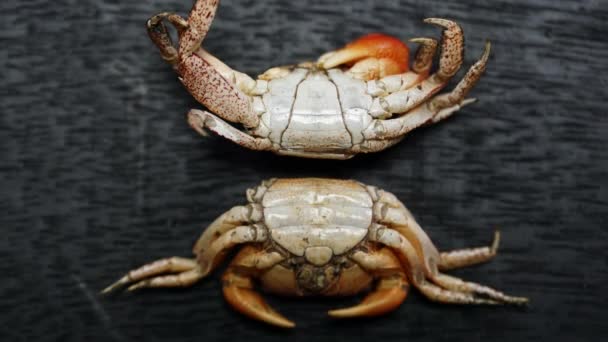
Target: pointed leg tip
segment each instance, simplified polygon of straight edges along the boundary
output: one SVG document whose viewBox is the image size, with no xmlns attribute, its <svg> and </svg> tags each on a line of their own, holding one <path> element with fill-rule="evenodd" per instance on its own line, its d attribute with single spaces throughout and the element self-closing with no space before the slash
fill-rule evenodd
<svg viewBox="0 0 608 342">
<path fill-rule="evenodd" d="M 100 291 L 100 295 L 107 295 L 113 292 L 121 287 L 125 285 L 129 282 L 129 278 L 125 276 L 107 287 Z"/>
<path fill-rule="evenodd" d="M 431 38 L 419 37 L 415 38 L 413 38 L 409 39 L 409 42 L 425 45 L 426 44 L 432 44 L 436 43 L 436 40 Z"/>
<path fill-rule="evenodd" d="M 275 325 L 282 328 L 291 329 L 295 328 L 296 324 L 293 322 L 286 319 L 274 323 Z"/>
<path fill-rule="evenodd" d="M 348 318 L 352 316 L 352 315 L 349 314 L 349 310 L 347 309 L 336 309 L 332 310 L 329 310 L 327 313 L 329 317 L 340 319 L 344 318 Z"/>
<path fill-rule="evenodd" d="M 431 17 L 432 18 L 427 18 L 423 20 L 425 24 L 426 23 L 436 25 L 444 28 L 447 29 L 458 27 L 457 23 L 453 21 L 448 19 Z"/>
<path fill-rule="evenodd" d="M 529 298 L 523 297 L 515 297 L 514 300 L 514 304 L 522 306 L 527 306 L 531 303 L 530 302 Z"/>
<path fill-rule="evenodd" d="M 148 286 L 146 281 L 142 281 L 140 282 L 139 282 L 130 286 L 126 289 L 126 291 L 131 292 L 133 292 L 141 289 Z"/>
<path fill-rule="evenodd" d="M 479 101 L 477 98 L 471 98 L 463 100 L 461 104 L 460 105 L 461 108 L 467 105 L 475 103 Z"/>
<path fill-rule="evenodd" d="M 494 253 L 496 253 L 498 249 L 499 248 L 501 235 L 499 230 L 496 230 L 494 234 L 494 238 L 491 247 L 491 251 Z"/>
<path fill-rule="evenodd" d="M 480 59 L 482 61 L 487 61 L 491 52 L 491 43 L 488 39 L 485 43 L 484 48 L 484 50 Z"/>
</svg>

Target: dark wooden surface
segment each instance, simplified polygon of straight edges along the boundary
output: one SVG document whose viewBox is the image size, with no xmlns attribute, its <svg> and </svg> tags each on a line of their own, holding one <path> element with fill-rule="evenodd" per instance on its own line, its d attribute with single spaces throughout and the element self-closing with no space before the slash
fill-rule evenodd
<svg viewBox="0 0 608 342">
<path fill-rule="evenodd" d="M 391 150 L 345 162 L 299 160 L 252 152 L 217 137 L 201 138 L 184 122 L 187 109 L 200 106 L 187 94 L 146 36 L 144 22 L 151 15 L 168 9 L 186 14 L 191 1 L 32 0 L 0 2 L 1 75 L 0 156 L 1 213 L 0 266 L 0 341 L 245 341 L 254 339 L 306 341 L 540 341 L 599 341 L 608 339 L 606 288 L 608 284 L 608 124 L 607 115 L 608 5 L 606 1 L 442 1 L 224 1 L 204 46 L 232 66 L 254 75 L 271 66 L 311 59 L 369 31 L 385 31 L 404 39 L 428 35 L 439 36 L 439 31 L 420 22 L 427 16 L 445 16 L 461 22 L 466 34 L 466 60 L 469 64 L 480 54 L 485 39 L 491 39 L 494 47 L 488 71 L 472 94 L 481 100 L 440 125 L 417 131 Z M 439 247 L 447 249 L 488 243 L 495 227 L 502 229 L 504 239 L 499 257 L 489 264 L 457 272 L 459 276 L 532 298 L 529 309 L 442 306 L 428 301 L 414 291 L 397 312 L 378 319 L 336 322 L 324 316 L 327 309 L 352 304 L 360 298 L 288 300 L 267 295 L 270 302 L 300 325 L 290 332 L 269 328 L 235 313 L 223 302 L 218 272 L 190 289 L 149 291 L 103 298 L 96 293 L 128 269 L 160 257 L 187 254 L 204 226 L 228 207 L 243 202 L 245 189 L 267 177 L 318 176 L 353 178 L 393 191 L 409 208 Z"/>
</svg>

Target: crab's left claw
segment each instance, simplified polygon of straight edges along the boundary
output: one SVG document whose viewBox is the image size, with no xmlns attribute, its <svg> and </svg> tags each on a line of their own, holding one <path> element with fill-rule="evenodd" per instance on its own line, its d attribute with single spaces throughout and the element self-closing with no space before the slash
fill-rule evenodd
<svg viewBox="0 0 608 342">
<path fill-rule="evenodd" d="M 362 37 L 339 50 L 327 53 L 320 57 L 318 61 L 319 66 L 325 69 L 329 69 L 342 65 L 351 65 L 349 72 L 354 76 L 366 80 L 377 79 L 390 75 L 403 73 L 408 71 L 409 55 L 409 50 L 407 46 L 397 38 L 384 34 L 374 33 Z"/>
</svg>

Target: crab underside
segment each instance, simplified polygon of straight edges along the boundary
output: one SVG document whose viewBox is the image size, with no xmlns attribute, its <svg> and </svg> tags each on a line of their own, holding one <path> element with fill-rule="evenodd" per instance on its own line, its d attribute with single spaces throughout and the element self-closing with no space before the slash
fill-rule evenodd
<svg viewBox="0 0 608 342">
<path fill-rule="evenodd" d="M 282 327 L 294 327 L 293 323 L 269 307 L 254 289 L 256 283 L 269 292 L 291 296 L 344 296 L 353 295 L 374 287 L 360 304 L 350 308 L 329 311 L 330 316 L 338 318 L 379 315 L 396 309 L 405 299 L 410 284 L 431 300 L 444 303 L 465 304 L 525 304 L 526 298 L 508 296 L 494 289 L 447 275 L 443 271 L 464 267 L 488 261 L 496 255 L 499 235 L 490 247 L 463 249 L 440 253 L 403 204 L 392 193 L 359 182 L 314 178 L 270 180 L 247 192 L 248 205 L 234 207 L 214 221 L 203 233 L 193 249 L 196 257 L 191 259 L 178 257 L 162 259 L 131 271 L 103 292 L 110 292 L 125 285 L 130 290 L 154 287 L 187 287 L 205 277 L 223 261 L 228 251 L 237 245 L 242 247 L 223 276 L 223 290 L 226 300 L 237 310 L 253 318 Z"/>
<path fill-rule="evenodd" d="M 454 22 L 446 19 L 430 18 L 424 21 L 444 28 L 441 41 L 431 38 L 417 38 L 410 40 L 420 45 L 410 68 L 408 47 L 396 38 L 381 34 L 373 34 L 363 37 L 341 49 L 324 54 L 316 61 L 293 66 L 272 68 L 255 79 L 232 69 L 206 51 L 201 46 L 215 15 L 219 1 L 199 0 L 195 4 L 187 20 L 173 13 L 161 13 L 148 20 L 149 35 L 159 48 L 163 58 L 173 65 L 186 89 L 210 111 L 194 109 L 189 112 L 188 121 L 193 128 L 202 134 L 210 130 L 249 149 L 270 151 L 283 155 L 313 158 L 348 159 L 357 154 L 381 151 L 397 143 L 408 133 L 416 128 L 443 120 L 474 100 L 465 98 L 485 70 L 490 51 L 488 42 L 483 54 L 451 92 L 439 94 L 463 64 L 464 38 L 461 27 Z M 174 46 L 164 24 L 165 19 L 175 26 L 179 35 L 179 46 Z M 439 66 L 435 72 L 431 72 L 433 60 L 439 49 Z M 227 122 L 242 125 L 242 130 Z"/>
</svg>

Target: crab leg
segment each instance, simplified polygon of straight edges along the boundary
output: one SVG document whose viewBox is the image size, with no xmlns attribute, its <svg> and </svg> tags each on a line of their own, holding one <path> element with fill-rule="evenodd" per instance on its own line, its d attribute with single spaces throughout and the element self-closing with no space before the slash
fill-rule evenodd
<svg viewBox="0 0 608 342">
<path fill-rule="evenodd" d="M 148 32 L 150 37 L 159 49 L 163 58 L 173 65 L 180 76 L 180 80 L 197 101 L 203 104 L 210 110 L 229 121 L 243 124 L 247 128 L 257 127 L 259 119 L 252 110 L 250 97 L 245 93 L 255 87 L 255 81 L 246 75 L 231 69 L 200 47 L 208 31 L 215 16 L 219 0 L 197 0 L 194 5 L 187 21 L 175 14 L 165 12 L 152 17 L 148 22 Z M 176 27 L 179 35 L 179 47 L 175 48 L 163 22 L 165 18 Z"/>
<path fill-rule="evenodd" d="M 236 206 L 227 211 L 214 220 L 205 230 L 198 240 L 193 248 L 193 252 L 196 254 L 201 251 L 209 248 L 211 244 L 221 236 L 236 227 L 257 222 L 262 218 L 262 212 L 259 207 L 251 205 L 245 206 Z"/>
<path fill-rule="evenodd" d="M 102 291 L 104 293 L 111 292 L 123 286 L 135 283 L 129 290 L 147 287 L 166 287 L 189 286 L 205 276 L 218 264 L 222 261 L 226 250 L 239 243 L 264 241 L 266 237 L 266 230 L 256 225 L 243 225 L 252 224 L 262 218 L 260 208 L 254 205 L 247 206 L 236 206 L 220 216 L 206 229 L 193 248 L 193 252 L 197 255 L 197 259 L 191 259 L 176 257 L 166 258 L 147 264 L 129 272 L 119 280 Z"/>
<path fill-rule="evenodd" d="M 253 226 L 239 226 L 228 231 L 221 235 L 210 244 L 208 248 L 202 251 L 197 251 L 197 260 L 173 257 L 156 261 L 129 272 L 129 273 L 102 291 L 102 293 L 108 293 L 128 284 L 136 283 L 128 288 L 129 291 L 142 288 L 153 287 L 187 287 L 204 277 L 222 260 L 227 250 L 238 244 L 250 242 L 261 242 L 266 240 L 266 230 Z M 166 273 L 174 273 L 176 272 L 182 272 L 175 275 L 162 275 Z"/>
<path fill-rule="evenodd" d="M 515 297 L 506 295 L 501 292 L 486 286 L 471 282 L 466 282 L 458 278 L 443 274 L 438 274 L 431 279 L 431 280 L 443 288 L 463 293 L 469 293 L 483 296 L 488 298 L 492 301 L 496 301 L 497 303 L 510 304 L 524 304 L 528 302 L 528 299 L 523 297 Z"/>
<path fill-rule="evenodd" d="M 269 268 L 284 259 L 280 254 L 276 253 L 267 254 L 262 251 L 250 246 L 241 250 L 237 255 L 223 276 L 223 291 L 226 301 L 236 310 L 252 318 L 263 321 L 276 326 L 287 328 L 291 328 L 296 325 L 271 308 L 258 293 L 253 290 L 253 277 L 262 270 Z"/>
<path fill-rule="evenodd" d="M 428 103 L 422 105 L 405 115 L 395 119 L 383 120 L 377 120 L 366 129 L 363 134 L 365 138 L 370 140 L 387 139 L 393 139 L 404 135 L 417 128 L 427 124 L 432 124 L 447 118 L 463 107 L 476 101 L 475 99 L 464 99 L 479 79 L 485 70 L 490 51 L 490 43 L 488 42 L 480 59 L 473 65 L 451 93 L 439 95 Z"/>
<path fill-rule="evenodd" d="M 461 249 L 448 252 L 442 252 L 440 255 L 440 262 L 438 266 L 439 270 L 445 271 L 469 266 L 486 262 L 492 259 L 496 256 L 500 241 L 500 235 L 499 231 L 496 231 L 494 237 L 493 243 L 489 246 L 484 247 Z"/>
<path fill-rule="evenodd" d="M 415 55 L 411 70 L 401 74 L 387 76 L 377 81 L 377 87 L 383 91 L 389 94 L 404 90 L 407 90 L 428 78 L 433 64 L 433 60 L 438 46 L 437 40 L 430 38 L 414 38 L 409 41 L 420 44 Z"/>
<path fill-rule="evenodd" d="M 188 114 L 188 121 L 191 127 L 195 129 L 200 135 L 206 135 L 205 128 L 207 128 L 215 133 L 232 141 L 244 147 L 254 150 L 271 150 L 272 144 L 269 139 L 254 137 L 233 127 L 209 112 L 193 109 Z"/>
<path fill-rule="evenodd" d="M 197 0 L 194 4 L 189 14 L 188 21 L 188 27 L 180 38 L 180 42 L 179 53 L 182 58 L 186 57 L 198 50 L 207 34 L 215 16 L 219 4 L 219 0 Z"/>
<path fill-rule="evenodd" d="M 402 137 L 399 138 L 382 140 L 367 140 L 363 141 L 360 145 L 353 148 L 353 153 L 358 153 L 362 152 L 365 153 L 369 153 L 378 152 L 390 147 L 398 143 L 402 140 Z"/>
<path fill-rule="evenodd" d="M 491 44 L 488 40 L 485 45 L 484 52 L 480 58 L 467 72 L 464 77 L 450 93 L 437 96 L 431 103 L 431 109 L 436 110 L 441 110 L 460 103 L 463 100 L 473 87 L 479 80 L 486 68 L 491 49 Z M 433 121 L 436 122 L 443 119 L 442 115 L 438 115 Z"/>
<path fill-rule="evenodd" d="M 507 296 L 500 292 L 490 288 L 474 283 L 465 282 L 457 278 L 441 274 L 437 272 L 427 277 L 440 286 L 438 286 L 428 281 L 424 274 L 423 265 L 414 247 L 408 240 L 408 239 L 396 231 L 382 226 L 376 226 L 370 232 L 370 240 L 380 243 L 393 249 L 401 261 L 404 269 L 408 270 L 408 276 L 416 287 L 429 299 L 445 303 L 462 304 L 523 304 L 527 302 L 526 298 Z"/>
<path fill-rule="evenodd" d="M 415 55 L 414 61 L 412 65 L 412 71 L 420 75 L 424 75 L 425 76 L 429 74 L 432 67 L 432 62 L 437 50 L 438 44 L 437 40 L 432 38 L 414 38 L 409 41 L 420 44 Z"/>
<path fill-rule="evenodd" d="M 169 258 L 161 259 L 145 265 L 131 271 L 114 283 L 103 290 L 102 293 L 109 293 L 121 287 L 134 283 L 139 283 L 130 287 L 129 290 L 141 287 L 160 287 L 158 285 L 162 283 L 166 287 L 180 286 L 184 287 L 192 284 L 202 277 L 197 268 L 198 264 L 194 259 L 190 259 L 178 257 L 171 257 Z M 157 277 L 145 280 L 143 279 L 161 275 L 168 273 L 179 273 L 175 275 L 161 277 Z"/>
<path fill-rule="evenodd" d="M 181 35 L 188 25 L 187 21 L 175 13 L 164 12 L 156 15 L 150 18 L 147 23 L 148 34 L 152 41 L 156 44 L 160 51 L 162 58 L 172 65 L 177 63 L 179 59 L 178 52 L 174 45 L 165 25 L 162 20 L 166 19 L 178 29 L 178 34 Z"/>
<path fill-rule="evenodd" d="M 393 249 L 401 261 L 403 268 L 408 270 L 408 275 L 416 287 L 429 299 L 446 303 L 475 304 L 497 304 L 497 302 L 478 298 L 471 294 L 448 290 L 439 287 L 427 281 L 424 275 L 422 263 L 413 245 L 396 231 L 379 226 L 370 233 L 370 240 L 375 241 Z"/>
<path fill-rule="evenodd" d="M 434 18 L 429 18 L 424 21 L 444 28 L 442 42 L 439 70 L 434 74 L 413 88 L 396 92 L 389 95 L 381 100 L 381 104 L 386 111 L 390 113 L 404 113 L 416 107 L 434 95 L 447 85 L 449 80 L 459 69 L 463 61 L 463 57 L 464 39 L 462 30 L 459 25 L 452 21 L 444 19 Z"/>
<path fill-rule="evenodd" d="M 377 190 L 378 200 L 374 206 L 374 216 L 378 223 L 383 224 L 402 235 L 412 244 L 416 251 L 417 255 L 423 262 L 425 270 L 425 274 L 429 275 L 437 272 L 436 266 L 440 260 L 439 252 L 428 236 L 420 226 L 406 207 L 392 193 L 382 190 Z"/>
</svg>

